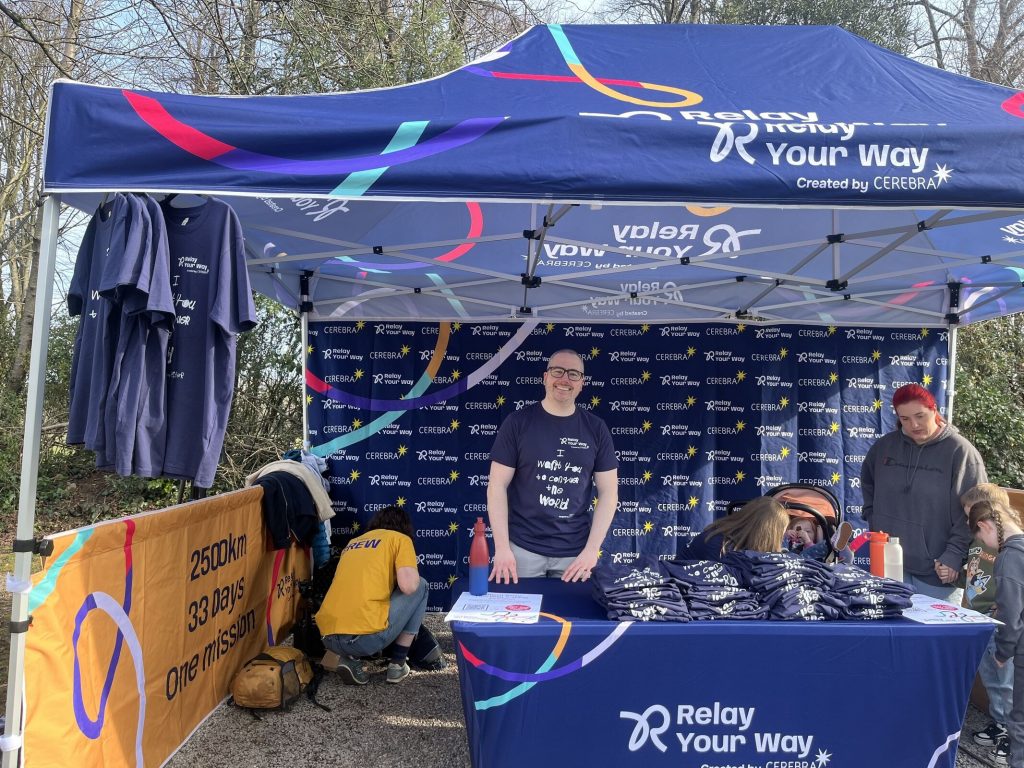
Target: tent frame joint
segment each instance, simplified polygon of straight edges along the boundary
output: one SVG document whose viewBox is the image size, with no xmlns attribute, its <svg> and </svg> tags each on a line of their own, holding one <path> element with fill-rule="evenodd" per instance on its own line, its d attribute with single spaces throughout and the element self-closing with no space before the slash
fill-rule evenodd
<svg viewBox="0 0 1024 768">
<path fill-rule="evenodd" d="M 832 279 L 826 283 L 826 287 L 831 291 L 837 293 L 845 290 L 848 286 L 848 281 L 844 280 Z"/>
<path fill-rule="evenodd" d="M 521 273 L 521 283 L 527 288 L 536 288 L 542 286 L 542 279 L 540 276 L 532 275 L 525 273 Z"/>
<path fill-rule="evenodd" d="M 834 233 L 826 236 L 826 240 L 828 244 L 832 245 L 839 244 L 845 242 L 845 233 Z"/>
<path fill-rule="evenodd" d="M 684 257 L 680 257 L 679 261 L 680 265 L 685 266 L 689 265 L 691 262 L 690 257 L 686 256 L 682 256 Z"/>
<path fill-rule="evenodd" d="M 542 235 L 541 230 L 533 229 L 524 229 L 522 234 L 525 239 L 532 240 L 540 240 Z"/>
<path fill-rule="evenodd" d="M 14 553 L 23 552 L 29 552 L 46 558 L 52 554 L 54 546 L 52 540 L 43 538 L 44 539 L 14 539 L 12 550 Z"/>
<path fill-rule="evenodd" d="M 981 258 L 980 263 L 984 264 L 988 264 L 991 263 L 992 259 L 991 255 L 986 254 L 986 255 L 981 256 Z"/>
<path fill-rule="evenodd" d="M 384 252 L 383 246 L 377 245 L 372 247 L 373 254 L 378 255 L 382 255 Z"/>
<path fill-rule="evenodd" d="M 923 220 L 918 222 L 916 226 L 918 233 L 926 231 L 931 230 L 933 227 Z"/>
<path fill-rule="evenodd" d="M 15 621 L 13 620 L 9 621 L 9 629 L 11 635 L 26 633 L 32 623 L 33 617 L 30 615 L 27 619 L 20 621 Z"/>
<path fill-rule="evenodd" d="M 945 315 L 945 319 L 948 325 L 954 326 L 960 324 L 960 314 L 952 312 Z"/>
</svg>

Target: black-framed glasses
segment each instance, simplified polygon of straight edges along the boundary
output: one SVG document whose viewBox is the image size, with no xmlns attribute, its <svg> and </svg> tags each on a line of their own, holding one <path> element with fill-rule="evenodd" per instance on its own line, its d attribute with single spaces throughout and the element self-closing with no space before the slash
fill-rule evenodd
<svg viewBox="0 0 1024 768">
<path fill-rule="evenodd" d="M 583 371 L 575 369 L 568 369 L 556 366 L 554 367 L 548 367 L 547 372 L 554 378 L 568 377 L 569 381 L 579 381 L 583 379 L 584 375 Z"/>
</svg>

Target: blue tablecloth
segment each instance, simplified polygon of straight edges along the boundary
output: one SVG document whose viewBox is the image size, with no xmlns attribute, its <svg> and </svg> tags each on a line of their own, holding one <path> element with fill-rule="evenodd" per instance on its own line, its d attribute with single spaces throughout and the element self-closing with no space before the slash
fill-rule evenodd
<svg viewBox="0 0 1024 768">
<path fill-rule="evenodd" d="M 491 590 L 544 594 L 540 623 L 529 625 L 453 622 L 464 711 L 473 768 L 504 768 L 669 766 L 683 768 L 954 768 L 956 747 L 976 669 L 994 626 L 986 624 L 924 625 L 905 620 L 866 622 L 747 622 L 635 623 L 607 621 L 586 585 L 525 578 L 517 584 Z M 464 579 L 453 587 L 455 597 L 467 588 Z"/>
</svg>

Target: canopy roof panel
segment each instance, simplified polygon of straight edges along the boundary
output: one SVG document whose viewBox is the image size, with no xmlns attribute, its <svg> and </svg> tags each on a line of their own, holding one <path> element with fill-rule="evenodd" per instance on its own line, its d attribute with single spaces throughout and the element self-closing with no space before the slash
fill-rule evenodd
<svg viewBox="0 0 1024 768">
<path fill-rule="evenodd" d="M 832 27 L 600 26 L 537 26 L 491 55 L 437 79 L 396 88 L 328 95 L 277 97 L 217 97 L 138 92 L 61 82 L 53 86 L 45 168 L 46 190 L 87 209 L 100 189 L 229 195 L 244 224 L 254 286 L 297 307 L 304 273 L 310 279 L 313 318 L 490 320 L 527 315 L 557 321 L 723 321 L 922 326 L 975 321 L 1024 309 L 1024 180 L 1024 156 L 1016 145 L 1024 131 L 1024 94 L 927 67 Z"/>
</svg>

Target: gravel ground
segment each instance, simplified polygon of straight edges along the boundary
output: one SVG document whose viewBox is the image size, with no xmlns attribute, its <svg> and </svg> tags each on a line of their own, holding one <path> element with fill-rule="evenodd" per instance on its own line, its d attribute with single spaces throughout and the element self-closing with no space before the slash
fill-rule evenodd
<svg viewBox="0 0 1024 768">
<path fill-rule="evenodd" d="M 439 672 L 412 672 L 406 680 L 395 686 L 384 682 L 384 666 L 367 665 L 372 681 L 364 686 L 348 686 L 328 673 L 319 689 L 317 700 L 333 710 L 326 713 L 303 696 L 288 713 L 264 712 L 257 721 L 248 711 L 222 704 L 196 732 L 180 751 L 166 764 L 167 768 L 325 768 L 469 768 L 469 760 L 451 632 L 440 613 L 429 613 L 425 621 L 445 651 L 448 668 Z"/>
<path fill-rule="evenodd" d="M 366 668 L 376 672 L 367 686 L 348 686 L 329 676 L 323 681 L 317 699 L 333 710 L 324 713 L 303 696 L 288 713 L 264 713 L 258 721 L 249 712 L 222 704 L 168 763 L 166 768 L 325 768 L 470 768 L 451 633 L 441 614 L 431 612 L 425 620 L 444 650 L 449 668 L 440 672 L 413 672 L 400 685 L 387 685 L 383 678 L 383 666 Z M 968 710 L 956 764 L 957 768 L 987 768 L 994 765 L 985 749 L 971 742 L 971 732 L 986 727 L 987 718 L 972 706 Z M 900 768 L 895 766 L 875 766 L 870 768 Z"/>
</svg>

